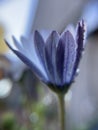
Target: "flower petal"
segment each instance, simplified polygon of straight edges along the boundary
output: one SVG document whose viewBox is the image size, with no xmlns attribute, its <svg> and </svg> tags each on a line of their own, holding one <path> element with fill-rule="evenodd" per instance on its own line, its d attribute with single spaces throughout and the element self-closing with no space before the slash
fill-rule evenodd
<svg viewBox="0 0 98 130">
<path fill-rule="evenodd" d="M 46 42 L 45 47 L 45 55 L 46 65 L 47 71 L 49 78 L 51 81 L 52 82 L 56 84 L 57 82 L 57 76 L 56 72 L 57 74 L 56 65 L 56 47 L 59 41 L 59 36 L 57 32 L 56 31 L 52 31 L 52 32 Z"/>
<path fill-rule="evenodd" d="M 47 77 L 48 76 L 43 73 L 42 72 L 39 68 L 38 70 L 38 66 L 37 68 L 35 64 L 34 66 L 34 63 L 25 56 L 25 55 L 18 51 L 13 49 L 9 43 L 5 40 L 6 43 L 11 50 L 22 60 L 25 64 L 31 68 L 31 71 L 32 69 L 34 73 L 35 71 L 35 73 L 41 80 L 45 82 L 49 82 Z"/>
<path fill-rule="evenodd" d="M 60 78 L 58 78 L 60 81 L 59 80 L 60 84 L 61 85 L 62 85 L 63 79 L 63 72 L 64 68 L 63 70 L 64 66 L 64 56 L 65 46 L 64 41 L 63 43 L 61 39 L 60 39 L 57 47 L 56 54 L 56 60 L 57 72 L 57 76 Z"/>
<path fill-rule="evenodd" d="M 22 44 L 23 48 L 28 49 L 28 43 L 27 39 L 23 36 L 22 37 L 21 35 L 20 40 Z"/>
<path fill-rule="evenodd" d="M 40 61 L 44 66 L 45 68 L 45 60 L 44 56 L 45 50 L 45 45 L 44 41 L 42 37 L 38 31 L 35 31 L 34 39 L 35 47 L 36 51 Z"/>
<path fill-rule="evenodd" d="M 28 58 L 18 51 L 17 50 L 13 50 L 16 55 L 29 67 L 30 67 L 30 68 L 42 81 L 47 82 L 48 82 L 46 79 L 46 78 L 36 66 L 36 65 L 33 64 Z"/>
<path fill-rule="evenodd" d="M 76 34 L 75 36 L 76 32 L 75 27 L 71 24 L 69 24 L 65 29 L 63 32 L 69 31 L 70 33 L 71 31 L 72 36 L 73 34 L 74 40 L 76 36 Z"/>
<path fill-rule="evenodd" d="M 76 57 L 75 63 L 74 67 L 73 74 L 72 78 L 74 78 L 74 76 L 76 72 L 76 71 L 78 68 L 82 54 L 82 53 L 84 49 L 84 40 L 85 34 L 84 36 L 85 28 L 84 21 L 80 21 L 82 22 L 79 22 L 77 29 L 77 38 L 76 36 L 77 40 L 76 38 L 77 47 L 76 54 L 77 52 Z"/>
<path fill-rule="evenodd" d="M 7 40 L 6 39 L 4 40 L 8 47 L 13 51 L 14 50 Z"/>
<path fill-rule="evenodd" d="M 31 59 L 32 59 L 33 51 L 33 47 L 31 47 L 29 42 L 28 39 L 27 39 L 23 36 L 21 36 L 20 39 L 23 49 L 23 51 L 21 51 L 22 53 Z"/>
<path fill-rule="evenodd" d="M 74 39 L 71 33 L 72 32 L 67 31 L 63 33 L 61 37 L 62 41 L 65 45 L 64 61 L 64 65 L 63 76 L 63 83 L 70 83 L 70 82 L 72 75 L 74 64 L 76 56 L 76 44 Z"/>
<path fill-rule="evenodd" d="M 21 45 L 16 39 L 13 35 L 12 38 L 14 44 L 17 48 L 18 50 L 23 51 L 23 49 Z"/>
<path fill-rule="evenodd" d="M 20 52 L 22 52 L 26 57 L 29 57 L 30 59 L 32 59 L 32 55 L 31 55 L 32 53 L 30 53 L 31 51 L 30 51 L 33 48 L 29 47 L 30 46 L 30 43 L 28 47 L 28 42 L 27 39 L 22 36 L 21 36 L 20 41 L 21 43 L 18 42 L 17 39 L 14 36 L 12 38 L 13 39 L 13 42 L 14 44 Z M 33 50 L 32 51 L 33 51 Z"/>
<path fill-rule="evenodd" d="M 29 57 L 30 61 L 35 65 L 36 63 L 36 69 L 37 67 L 44 76 L 45 77 L 46 77 L 48 81 L 47 72 L 46 74 L 45 68 L 42 63 L 43 62 L 40 62 L 39 58 L 36 52 L 36 48 L 35 50 L 33 35 L 34 35 L 32 32 L 31 34 L 28 38 L 22 37 L 21 38 L 21 43 L 22 41 L 24 51 L 21 52 L 27 57 Z"/>
<path fill-rule="evenodd" d="M 79 22 L 78 25 L 77 29 L 76 42 L 78 46 L 78 50 L 83 50 L 84 49 L 84 45 L 85 33 L 85 24 L 83 20 Z"/>
</svg>

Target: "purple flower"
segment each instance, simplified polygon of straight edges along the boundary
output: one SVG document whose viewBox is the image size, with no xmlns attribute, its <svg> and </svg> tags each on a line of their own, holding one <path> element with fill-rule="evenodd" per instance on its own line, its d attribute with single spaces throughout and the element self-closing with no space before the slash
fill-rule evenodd
<svg viewBox="0 0 98 130">
<path fill-rule="evenodd" d="M 35 31 L 34 36 L 34 43 L 33 40 L 33 35 L 32 35 L 27 39 L 23 37 L 21 37 L 21 45 L 13 36 L 13 40 L 17 49 L 12 48 L 12 46 L 6 41 L 7 44 L 10 48 L 26 65 L 30 67 L 33 72 L 46 84 L 50 87 L 53 91 L 62 93 L 66 93 L 69 87 L 72 83 L 73 82 L 76 75 L 79 64 L 82 54 L 84 47 L 84 35 L 85 29 L 84 22 L 82 19 L 82 21 L 78 23 L 76 33 L 74 29 L 66 29 L 60 36 L 56 31 L 52 31 L 48 38 L 45 40 L 42 36 L 38 31 Z"/>
</svg>

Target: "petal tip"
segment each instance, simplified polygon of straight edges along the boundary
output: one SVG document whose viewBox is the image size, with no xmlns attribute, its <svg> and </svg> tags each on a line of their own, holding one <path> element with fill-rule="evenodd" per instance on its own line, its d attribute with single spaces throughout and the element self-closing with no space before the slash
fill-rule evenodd
<svg viewBox="0 0 98 130">
<path fill-rule="evenodd" d="M 34 40 L 37 41 L 41 39 L 43 39 L 39 31 L 37 30 L 35 30 L 34 35 Z"/>
<path fill-rule="evenodd" d="M 39 31 L 37 30 L 35 30 L 34 35 L 34 36 L 39 35 L 41 35 Z"/>
<path fill-rule="evenodd" d="M 84 33 L 85 31 L 86 33 L 87 28 L 86 30 L 86 24 L 84 20 L 84 19 L 80 20 L 78 23 L 78 27 L 81 27 Z"/>
</svg>

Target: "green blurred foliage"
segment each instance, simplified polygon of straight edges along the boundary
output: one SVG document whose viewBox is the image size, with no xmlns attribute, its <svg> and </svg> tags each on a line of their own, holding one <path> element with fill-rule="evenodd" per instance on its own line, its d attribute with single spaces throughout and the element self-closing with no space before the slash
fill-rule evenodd
<svg viewBox="0 0 98 130">
<path fill-rule="evenodd" d="M 1 130 L 15 130 L 16 124 L 17 124 L 14 114 L 10 112 L 7 112 L 9 113 L 5 113 L 2 117 L 2 120 L 0 124 Z"/>
<path fill-rule="evenodd" d="M 32 125 L 32 128 L 35 130 L 43 130 L 44 129 L 45 115 L 45 110 L 46 108 L 42 103 L 38 102 L 40 103 L 36 103 L 32 105 L 32 112 L 30 116 L 30 120 Z"/>
</svg>

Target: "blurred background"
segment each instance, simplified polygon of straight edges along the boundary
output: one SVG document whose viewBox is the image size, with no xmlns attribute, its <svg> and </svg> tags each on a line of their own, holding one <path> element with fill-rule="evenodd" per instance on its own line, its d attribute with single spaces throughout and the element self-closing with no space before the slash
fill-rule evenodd
<svg viewBox="0 0 98 130">
<path fill-rule="evenodd" d="M 83 58 L 80 64 L 80 73 L 75 82 L 68 93 L 65 97 L 66 105 L 66 112 L 67 130 L 98 130 L 98 69 L 98 18 L 97 14 L 98 10 L 98 0 L 74 0 L 76 1 L 70 0 L 0 0 L 0 130 L 26 130 L 30 129 L 37 130 L 58 130 L 58 124 L 57 126 L 58 116 L 57 117 L 58 106 L 56 96 L 43 84 L 39 81 L 31 71 L 10 51 L 7 47 L 4 42 L 4 37 L 8 36 L 9 40 L 13 34 L 18 40 L 21 35 L 23 35 L 27 37 L 30 33 L 36 29 L 41 30 L 45 30 L 49 31 L 54 29 L 61 33 L 66 27 L 68 25 L 71 23 L 75 26 L 79 20 L 83 18 L 85 20 L 87 27 L 87 31 L 86 48 L 84 53 Z"/>
</svg>

